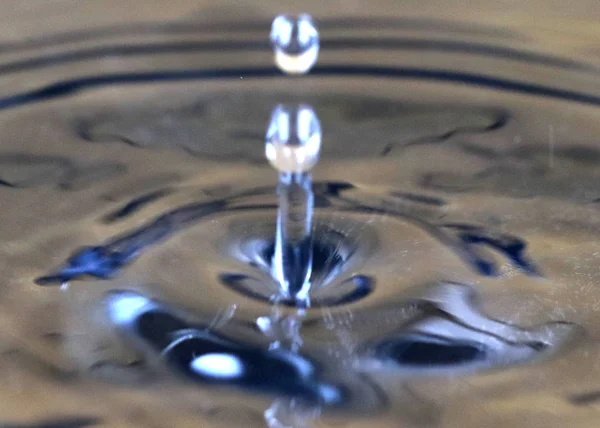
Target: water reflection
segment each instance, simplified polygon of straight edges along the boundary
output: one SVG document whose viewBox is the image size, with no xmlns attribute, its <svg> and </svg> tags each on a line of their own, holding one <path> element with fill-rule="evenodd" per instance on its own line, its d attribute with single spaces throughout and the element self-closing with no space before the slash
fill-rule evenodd
<svg viewBox="0 0 600 428">
<path fill-rule="evenodd" d="M 88 294 L 104 296 L 99 300 L 104 319 L 92 321 L 117 327 L 118 337 L 104 336 L 105 357 L 97 361 L 80 349 L 80 355 L 95 378 L 146 386 L 162 376 L 187 386 L 243 401 L 253 394 L 252 414 L 261 413 L 269 426 L 309 427 L 321 419 L 370 417 L 407 404 L 413 409 L 398 418 L 419 424 L 436 405 L 410 388 L 415 379 L 468 375 L 491 369 L 498 370 L 552 357 L 576 342 L 581 329 L 570 322 L 548 322 L 536 328 L 524 328 L 490 318 L 478 308 L 473 287 L 434 276 L 428 256 L 445 264 L 441 272 L 471 278 L 499 278 L 508 264 L 515 275 L 539 279 L 544 275 L 524 238 L 488 224 L 446 218 L 451 202 L 442 195 L 395 188 L 375 188 L 345 181 L 313 181 L 310 172 L 320 154 L 320 126 L 311 107 L 276 109 L 267 136 L 267 158 L 279 172 L 279 185 L 221 185 L 209 189 L 175 184 L 136 194 L 97 220 L 99 224 L 119 226 L 123 232 L 102 243 L 76 249 L 63 265 L 36 280 L 39 285 L 71 285 L 81 279 Z M 450 118 L 451 129 L 437 137 L 420 137 L 388 144 L 383 159 L 427 147 L 464 134 L 482 135 L 504 128 L 506 114 L 467 118 L 463 127 Z M 180 281 L 176 268 L 164 271 L 168 278 L 148 284 L 139 279 L 155 272 L 155 260 L 179 258 L 189 247 L 202 261 L 190 284 Z M 345 310 L 354 321 L 332 326 L 328 318 Z M 130 221 L 146 210 L 156 214 L 153 219 L 131 227 Z M 305 250 L 309 256 L 285 261 L 286 250 Z M 477 156 L 490 158 L 488 151 L 467 146 Z M 431 285 L 414 287 L 416 281 L 430 280 Z M 205 322 L 196 321 L 188 312 L 197 313 Z M 315 309 L 322 310 L 323 318 L 315 317 Z M 123 360 L 121 348 L 130 349 Z M 82 294 L 82 287 L 68 293 Z"/>
<path fill-rule="evenodd" d="M 266 351 L 225 339 L 207 330 L 206 326 L 193 326 L 171 314 L 166 308 L 138 294 L 124 292 L 112 294 L 107 300 L 107 309 L 110 320 L 136 340 L 156 353 L 161 355 L 167 365 L 181 375 L 193 381 L 208 385 L 232 385 L 255 391 L 268 393 L 278 396 L 289 396 L 299 398 L 310 403 L 320 403 L 331 406 L 339 405 L 344 399 L 345 391 L 341 388 L 320 382 L 318 369 L 311 361 L 300 355 L 281 349 Z"/>
<path fill-rule="evenodd" d="M 369 293 L 377 279 L 364 274 L 347 275 L 348 271 L 375 259 L 385 234 L 403 234 L 405 229 L 421 230 L 432 239 L 451 251 L 476 273 L 487 276 L 499 275 L 494 259 L 485 251 L 489 248 L 505 256 L 523 274 L 536 276 L 540 273 L 525 253 L 526 243 L 517 237 L 468 224 L 456 225 L 416 217 L 399 205 L 394 212 L 379 207 L 386 202 L 386 196 L 367 193 L 350 185 L 338 186 L 334 183 L 316 183 L 313 190 L 322 210 L 315 213 L 312 244 L 313 264 L 311 271 L 312 297 L 317 305 L 336 304 L 331 298 L 336 295 L 340 302 L 348 302 Z M 269 300 L 279 287 L 271 276 L 275 241 L 276 222 L 273 217 L 277 205 L 264 197 L 273 198 L 273 190 L 258 188 L 209 202 L 188 204 L 170 211 L 136 230 L 110 240 L 102 245 L 82 248 L 76 251 L 59 270 L 37 279 L 38 284 L 61 284 L 67 281 L 89 277 L 109 280 L 153 247 L 192 227 L 211 226 L 211 217 L 216 214 L 233 219 L 226 228 L 228 237 L 210 250 L 220 252 L 219 247 L 226 248 L 227 256 L 242 266 L 248 266 L 243 271 L 222 273 L 221 279 L 225 284 L 249 296 Z M 379 216 L 387 223 L 385 232 L 377 223 L 369 225 Z M 409 206 L 422 204 L 412 196 Z M 246 228 L 245 236 L 235 232 L 241 228 Z M 389 242 L 395 248 L 404 244 Z M 260 218 L 254 217 L 262 211 L 265 215 Z M 369 218 L 369 223 L 364 224 L 364 218 Z M 346 284 L 332 286 L 333 282 Z"/>
<path fill-rule="evenodd" d="M 524 37 L 437 21 L 392 18 L 361 20 L 338 18 L 319 21 L 322 64 L 302 78 L 290 78 L 274 68 L 266 36 L 268 21 L 221 28 L 187 24 L 161 27 L 172 40 L 144 40 L 158 28 L 150 24 L 102 35 L 93 46 L 69 46 L 82 33 L 18 43 L 28 57 L 6 59 L 3 66 L 1 184 L 3 250 L 6 287 L 2 287 L 4 326 L 0 341 L 9 351 L 0 353 L 9 386 L 1 390 L 7 415 L 15 403 L 36 398 L 59 415 L 100 414 L 103 423 L 133 426 L 239 425 L 304 426 L 347 423 L 362 426 L 508 426 L 507 418 L 557 424 L 542 417 L 552 407 L 565 423 L 590 419 L 579 413 L 596 400 L 596 352 L 589 337 L 579 341 L 580 324 L 595 334 L 597 306 L 597 192 L 594 172 L 597 98 L 592 80 L 597 67 L 548 49 L 545 54 L 523 48 Z M 272 299 L 282 287 L 274 272 L 279 208 L 274 176 L 263 156 L 264 131 L 272 106 L 280 103 L 311 104 L 320 118 L 325 138 L 312 185 L 310 308 L 290 295 Z M 24 425 L 46 421 L 35 414 L 18 415 Z M 57 43 L 56 54 L 34 51 L 52 40 Z M 65 284 L 62 290 L 29 286 L 35 275 L 41 285 Z M 9 82 L 22 71 L 33 74 Z M 107 53 L 120 59 L 104 63 Z M 46 386 L 53 394 L 35 394 Z"/>
<path fill-rule="evenodd" d="M 321 159 L 367 158 L 401 154 L 404 147 L 441 144 L 455 137 L 490 133 L 505 126 L 510 117 L 505 110 L 492 107 L 471 108 L 463 105 L 442 106 L 400 102 L 384 97 L 330 94 L 325 91 L 299 93 L 278 90 L 269 91 L 241 90 L 235 94 L 220 92 L 199 96 L 189 102 L 174 104 L 162 99 L 151 105 L 140 104 L 121 112 L 108 108 L 91 108 L 78 114 L 71 125 L 82 140 L 94 144 L 106 144 L 117 142 L 138 148 L 181 150 L 200 158 L 264 164 L 264 154 L 259 148 L 264 136 L 264 126 L 269 120 L 273 106 L 283 102 L 290 105 L 310 104 L 322 122 L 327 125 L 327 143 L 321 147 Z M 220 144 L 212 144 L 216 140 L 228 142 Z"/>
<path fill-rule="evenodd" d="M 574 324 L 561 322 L 545 324 L 534 328 L 525 329 L 492 319 L 481 312 L 474 289 L 465 285 L 449 283 L 420 287 L 405 305 L 411 305 L 411 317 L 396 321 L 384 338 L 374 338 L 365 351 L 365 360 L 361 363 L 378 370 L 400 371 L 404 376 L 425 376 L 440 375 L 445 372 L 454 374 L 511 365 L 525 362 L 555 353 L 575 339 L 582 331 Z M 382 308 L 383 313 L 389 313 L 393 308 Z M 360 318 L 362 314 L 358 313 L 353 316 Z"/>
<path fill-rule="evenodd" d="M 43 186 L 56 185 L 60 190 L 71 191 L 82 190 L 103 181 L 124 175 L 127 167 L 119 163 L 94 162 L 77 164 L 65 157 L 45 156 L 22 153 L 7 153 L 0 156 L 0 186 L 19 189 L 29 189 Z"/>
<path fill-rule="evenodd" d="M 138 351 L 145 355 L 143 359 L 159 359 L 176 376 L 204 387 L 226 387 L 240 389 L 248 393 L 260 393 L 276 398 L 274 407 L 291 406 L 287 413 L 281 409 L 276 412 L 294 415 L 298 413 L 319 415 L 322 409 L 332 409 L 336 411 L 366 412 L 371 413 L 382 406 L 380 392 L 357 374 L 347 373 L 332 376 L 330 371 L 324 371 L 324 367 L 331 367 L 333 362 L 312 358 L 300 352 L 299 346 L 289 346 L 288 340 L 300 342 L 301 315 L 284 318 L 276 316 L 269 318 L 271 325 L 269 331 L 270 340 L 277 339 L 266 349 L 247 343 L 232 340 L 212 330 L 211 326 L 193 324 L 185 320 L 185 316 L 159 302 L 130 291 L 112 291 L 101 301 L 110 323 L 114 324 L 125 340 L 133 343 Z M 286 323 L 298 323 L 295 328 L 280 329 L 273 334 L 275 325 L 281 326 Z M 272 425 L 277 418 L 272 407 L 265 414 Z"/>
<path fill-rule="evenodd" d="M 574 344 L 582 330 L 577 325 L 566 323 L 550 323 L 527 329 L 495 320 L 483 314 L 478 307 L 474 289 L 457 283 L 440 283 L 415 288 L 405 293 L 403 300 L 364 311 L 354 311 L 351 334 L 360 339 L 353 352 L 342 358 L 338 352 L 323 352 L 323 347 L 344 349 L 344 342 L 336 335 L 341 327 L 328 325 L 326 320 L 306 318 L 305 310 L 286 311 L 276 306 L 256 321 L 257 331 L 266 338 L 266 342 L 253 338 L 247 327 L 230 317 L 226 326 L 196 323 L 186 312 L 134 291 L 108 291 L 98 302 L 109 322 L 119 334 L 110 340 L 133 345 L 141 359 L 148 370 L 157 373 L 164 369 L 183 382 L 202 388 L 218 389 L 227 396 L 228 392 L 258 393 L 276 400 L 264 410 L 267 423 L 274 427 L 286 420 L 295 422 L 291 426 L 311 426 L 315 418 L 334 419 L 345 414 L 364 417 L 385 411 L 389 403 L 413 403 L 412 411 L 405 413 L 404 417 L 422 419 L 429 406 L 425 397 L 417 398 L 408 383 L 420 377 L 439 377 L 507 367 L 549 357 Z M 389 320 L 384 328 L 371 328 L 383 319 Z M 393 313 L 403 315 L 390 318 Z"/>
</svg>

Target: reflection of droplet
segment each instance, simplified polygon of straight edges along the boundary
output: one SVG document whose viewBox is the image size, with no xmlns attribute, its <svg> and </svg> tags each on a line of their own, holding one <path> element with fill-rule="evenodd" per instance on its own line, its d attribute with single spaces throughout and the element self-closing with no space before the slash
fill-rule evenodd
<svg viewBox="0 0 600 428">
<path fill-rule="evenodd" d="M 400 322 L 397 331 L 381 334 L 381 328 L 377 325 L 375 334 L 385 336 L 368 347 L 375 357 L 376 364 L 364 360 L 371 371 L 385 366 L 385 376 L 398 372 L 405 376 L 437 376 L 450 373 L 454 374 L 467 373 L 519 364 L 551 355 L 571 342 L 580 329 L 572 323 L 552 322 L 533 329 L 523 329 L 515 325 L 507 324 L 489 317 L 480 311 L 475 290 L 468 286 L 455 283 L 441 283 L 419 288 L 420 292 L 409 300 L 417 311 Z M 370 319 L 376 316 L 375 311 L 369 315 Z M 361 325 L 360 321 L 354 325 Z"/>
<path fill-rule="evenodd" d="M 318 32 L 310 16 L 304 14 L 297 16 L 288 16 L 280 15 L 274 19 L 271 29 L 270 40 L 274 50 L 276 63 L 279 68 L 286 73 L 293 74 L 300 74 L 308 72 L 315 64 L 318 56 L 319 48 L 319 37 Z"/>
</svg>

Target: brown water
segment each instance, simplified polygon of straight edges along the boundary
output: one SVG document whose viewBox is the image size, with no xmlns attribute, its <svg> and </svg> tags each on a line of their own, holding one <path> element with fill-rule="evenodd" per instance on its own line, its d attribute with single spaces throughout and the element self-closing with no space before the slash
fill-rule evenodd
<svg viewBox="0 0 600 428">
<path fill-rule="evenodd" d="M 286 76 L 275 68 L 268 38 L 270 22 L 285 6 L 205 7 L 185 0 L 173 3 L 105 2 L 87 6 L 55 1 L 34 13 L 7 5 L 5 36 L 0 41 L 0 243 L 0 260 L 4 273 L 0 296 L 0 427 L 234 427 L 596 427 L 600 392 L 600 290 L 600 186 L 600 120 L 600 39 L 593 4 L 566 12 L 537 1 L 538 6 L 480 2 L 469 8 L 446 4 L 419 6 L 353 2 L 340 10 L 308 4 L 305 11 L 313 14 L 321 36 L 319 62 L 307 76 Z M 278 103 L 309 103 L 320 119 L 323 137 L 321 159 L 314 171 L 314 267 L 310 309 L 296 308 L 291 301 L 272 301 L 278 287 L 269 273 L 277 213 L 276 174 L 264 158 L 264 137 L 270 113 Z"/>
</svg>

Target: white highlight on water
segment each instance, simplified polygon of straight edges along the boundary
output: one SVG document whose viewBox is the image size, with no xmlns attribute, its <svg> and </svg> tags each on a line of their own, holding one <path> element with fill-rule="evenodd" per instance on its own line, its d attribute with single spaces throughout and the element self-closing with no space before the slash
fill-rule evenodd
<svg viewBox="0 0 600 428">
<path fill-rule="evenodd" d="M 230 354 L 220 353 L 209 353 L 195 358 L 190 364 L 191 369 L 195 371 L 197 374 L 220 379 L 234 379 L 239 377 L 243 374 L 244 370 L 243 364 L 238 357 Z"/>
<path fill-rule="evenodd" d="M 134 293 L 115 294 L 108 298 L 108 313 L 110 318 L 114 323 L 121 324 L 126 324 L 135 320 L 138 316 L 147 311 L 152 309 L 155 306 L 152 301 L 143 296 Z"/>
</svg>

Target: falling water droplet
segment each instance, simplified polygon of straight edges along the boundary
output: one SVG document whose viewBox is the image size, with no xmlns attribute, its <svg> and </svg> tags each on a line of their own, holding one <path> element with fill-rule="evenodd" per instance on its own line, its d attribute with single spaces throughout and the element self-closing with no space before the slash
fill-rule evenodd
<svg viewBox="0 0 600 428">
<path fill-rule="evenodd" d="M 303 14 L 298 16 L 293 16 L 281 15 L 276 17 L 273 22 L 271 29 L 270 40 L 274 50 L 276 65 L 284 72 L 290 74 L 301 74 L 306 73 L 313 67 L 317 60 L 319 49 L 319 37 L 317 29 L 309 15 Z"/>
</svg>

